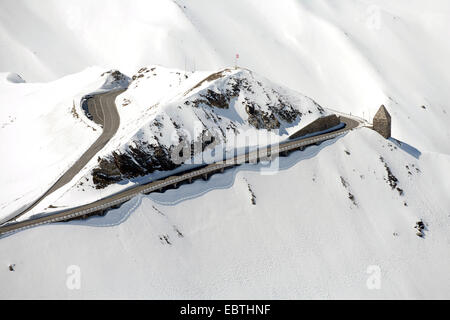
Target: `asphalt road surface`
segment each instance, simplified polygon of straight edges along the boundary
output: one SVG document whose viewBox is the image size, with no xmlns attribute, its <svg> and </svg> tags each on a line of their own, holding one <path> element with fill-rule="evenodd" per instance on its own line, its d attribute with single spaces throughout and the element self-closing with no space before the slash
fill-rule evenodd
<svg viewBox="0 0 450 320">
<path fill-rule="evenodd" d="M 9 234 L 32 227 L 44 224 L 63 221 L 87 215 L 96 212 L 100 212 L 107 209 L 121 204 L 129 200 L 140 193 L 147 194 L 152 192 L 159 191 L 166 187 L 175 187 L 183 182 L 192 182 L 193 179 L 201 177 L 205 178 L 209 175 L 239 164 L 247 162 L 255 162 L 259 160 L 269 160 L 289 151 L 301 149 L 309 145 L 316 144 L 333 138 L 346 133 L 360 126 L 362 122 L 344 116 L 340 116 L 341 122 L 345 123 L 345 127 L 336 131 L 325 133 L 319 135 L 301 139 L 290 140 L 275 146 L 260 149 L 222 161 L 210 164 L 205 167 L 183 174 L 175 175 L 159 180 L 127 189 L 109 197 L 91 203 L 67 210 L 28 220 L 15 223 L 10 223 L 0 227 L 0 235 L 4 235 Z"/>
<path fill-rule="evenodd" d="M 78 160 L 57 180 L 55 184 L 42 195 L 35 202 L 22 212 L 10 220 L 15 220 L 32 209 L 42 201 L 46 197 L 58 189 L 70 182 L 86 165 L 106 144 L 114 135 L 117 131 L 120 123 L 120 118 L 115 103 L 115 98 L 126 89 L 119 89 L 121 90 L 112 91 L 105 93 L 95 95 L 88 100 L 88 109 L 93 118 L 93 121 L 102 126 L 103 130 L 102 134 Z"/>
</svg>

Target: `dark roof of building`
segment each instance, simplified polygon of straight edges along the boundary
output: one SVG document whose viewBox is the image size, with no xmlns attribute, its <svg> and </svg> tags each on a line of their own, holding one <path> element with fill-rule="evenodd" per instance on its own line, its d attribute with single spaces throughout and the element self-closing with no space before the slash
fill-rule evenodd
<svg viewBox="0 0 450 320">
<path fill-rule="evenodd" d="M 375 115 L 374 119 L 383 119 L 390 120 L 391 118 L 390 114 L 389 113 L 386 109 L 384 105 L 381 105 L 379 109 Z"/>
</svg>

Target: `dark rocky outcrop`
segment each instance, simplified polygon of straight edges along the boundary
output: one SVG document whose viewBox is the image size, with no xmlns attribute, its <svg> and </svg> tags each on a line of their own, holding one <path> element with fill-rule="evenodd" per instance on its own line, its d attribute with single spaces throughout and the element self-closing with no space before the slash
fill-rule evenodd
<svg viewBox="0 0 450 320">
<path fill-rule="evenodd" d="M 218 93 L 212 90 L 208 89 L 206 94 L 202 95 L 201 96 L 206 99 L 206 103 L 210 106 L 219 108 L 224 109 L 228 109 L 230 97 L 221 93 Z"/>
<path fill-rule="evenodd" d="M 115 151 L 107 157 L 98 159 L 98 166 L 93 169 L 93 181 L 97 188 L 103 188 L 110 184 L 126 179 L 130 179 L 149 174 L 157 170 L 165 171 L 174 169 L 178 166 L 170 160 L 170 150 L 158 145 L 150 145 L 145 142 L 136 141 L 124 152 Z"/>
<path fill-rule="evenodd" d="M 387 182 L 392 189 L 392 190 L 396 189 L 398 192 L 401 197 L 404 193 L 403 189 L 402 189 L 399 187 L 398 186 L 399 181 L 395 175 L 392 172 L 390 168 L 385 161 L 383 157 L 380 156 L 380 160 L 384 165 L 386 170 L 387 176 Z"/>
<path fill-rule="evenodd" d="M 255 107 L 253 103 L 249 103 L 246 107 L 246 111 L 248 115 L 248 120 L 249 124 L 258 129 L 266 129 L 270 130 L 280 128 L 280 123 L 273 113 L 269 113 Z"/>
<path fill-rule="evenodd" d="M 98 189 L 119 181 L 147 175 L 157 170 L 162 171 L 173 170 L 197 153 L 202 152 L 226 139 L 226 130 L 231 129 L 238 133 L 237 122 L 226 120 L 222 122 L 224 110 L 229 109 L 232 103 L 241 103 L 248 116 L 247 123 L 257 129 L 275 130 L 287 123 L 291 124 L 301 120 L 302 114 L 289 98 L 272 87 L 263 85 L 260 81 L 254 81 L 253 73 L 245 71 L 228 76 L 230 70 L 225 70 L 212 74 L 204 79 L 184 94 L 184 100 L 180 101 L 178 108 L 187 107 L 201 109 L 194 112 L 205 129 L 195 142 L 191 139 L 187 140 L 183 133 L 183 123 L 179 120 L 170 118 L 170 120 L 179 137 L 178 143 L 169 147 L 162 145 L 157 138 L 162 136 L 163 118 L 156 118 L 150 125 L 150 131 L 155 135 L 148 141 L 138 138 L 128 143 L 122 148 L 98 160 L 98 165 L 92 172 L 94 184 Z M 137 84 L 144 75 L 154 72 L 154 68 L 141 68 L 132 78 L 131 82 Z M 200 90 L 196 94 L 188 95 L 192 91 L 199 88 L 204 84 L 212 81 L 216 83 Z M 111 72 L 110 77 L 121 79 L 121 75 Z M 122 106 L 126 106 L 131 103 L 129 99 L 124 99 Z M 214 125 L 203 123 L 203 115 L 209 122 L 213 121 Z M 322 114 L 323 110 L 319 105 L 313 104 Z M 311 109 L 304 112 L 312 113 Z"/>
<path fill-rule="evenodd" d="M 384 105 L 381 105 L 379 109 L 375 115 L 373 121 L 373 130 L 377 132 L 385 138 L 387 139 L 387 138 L 391 137 L 391 117 L 389 113 L 386 109 Z"/>
<path fill-rule="evenodd" d="M 107 89 L 111 90 L 114 89 L 127 88 L 129 84 L 130 80 L 130 78 L 124 74 L 117 70 L 111 70 L 101 74 L 102 77 L 106 77 L 105 82 L 102 86 L 102 89 Z"/>
</svg>

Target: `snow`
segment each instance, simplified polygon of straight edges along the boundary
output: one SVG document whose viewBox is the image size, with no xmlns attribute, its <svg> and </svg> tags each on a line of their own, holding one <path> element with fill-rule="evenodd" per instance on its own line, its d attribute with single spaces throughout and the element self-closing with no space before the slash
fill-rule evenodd
<svg viewBox="0 0 450 320">
<path fill-rule="evenodd" d="M 262 164 L 242 166 L 174 190 L 137 197 L 102 218 L 37 227 L 0 240 L 0 298 L 9 298 L 296 298 L 365 298 L 450 299 L 450 197 L 450 143 L 449 43 L 450 3 L 446 0 L 426 2 L 420 0 L 286 1 L 231 0 L 223 1 L 66 0 L 5 0 L 0 3 L 0 137 L 2 151 L 8 154 L 1 159 L 3 184 L 0 200 L 0 220 L 36 198 L 100 135 L 90 121 L 71 117 L 71 108 L 83 95 L 101 87 L 100 73 L 114 68 L 131 76 L 144 66 L 162 68 L 156 79 L 139 79 L 116 101 L 122 105 L 128 97 L 132 102 L 119 110 L 121 118 L 119 133 L 101 153 L 125 147 L 136 137 L 149 138 L 146 126 L 155 114 L 148 108 L 158 103 L 160 112 L 171 112 L 189 89 L 213 71 L 233 66 L 235 55 L 239 53 L 238 65 L 276 83 L 312 98 L 329 111 L 334 109 L 371 119 L 382 103 L 392 115 L 392 138 L 388 141 L 366 128 L 357 129 L 344 136 L 280 159 L 281 171 L 275 174 Z M 93 162 L 69 185 L 53 195 L 43 206 L 55 203 L 69 205 L 109 194 L 133 184 L 125 183 L 100 192 L 73 192 L 72 186 L 91 170 Z M 81 290 L 69 290 L 66 285 L 68 266 L 81 266 Z M 381 289 L 370 290 L 366 285 L 374 266 L 381 269 Z M 424 238 L 418 237 L 414 227 L 419 220 L 425 222 Z M 192 126 L 192 119 L 186 112 L 182 118 L 187 127 Z M 241 109 L 227 119 L 244 118 Z M 213 84 L 207 83 L 193 91 L 192 96 Z M 399 181 L 389 180 L 389 171 Z M 254 206 L 249 186 L 256 197 Z M 14 273 L 8 270 L 15 263 Z"/>
<path fill-rule="evenodd" d="M 144 140 L 150 143 L 157 137 L 161 145 L 169 147 L 178 141 L 180 133 L 174 125 L 173 121 L 177 122 L 184 134 L 192 135 L 191 139 L 196 139 L 201 131 L 197 128 L 198 124 L 213 131 L 222 131 L 227 133 L 223 140 L 232 140 L 237 135 L 231 126 L 248 135 L 250 130 L 259 131 L 247 123 L 249 116 L 244 109 L 244 100 L 249 99 L 257 104 L 265 112 L 271 112 L 266 105 L 275 103 L 279 97 L 273 91 L 275 90 L 299 111 L 303 113 L 300 126 L 298 118 L 292 123 L 284 123 L 273 136 L 273 142 L 281 141 L 300 128 L 308 124 L 322 115 L 313 101 L 309 98 L 280 86 L 250 71 L 242 69 L 225 69 L 223 75 L 218 79 L 210 81 L 202 81 L 207 77 L 222 70 L 210 72 L 192 72 L 187 74 L 180 70 L 173 70 L 155 66 L 151 66 L 139 74 L 144 77 L 134 80 L 127 91 L 118 97 L 117 102 L 121 120 L 121 126 L 108 148 L 103 150 L 102 155 L 118 148 L 129 141 Z M 230 87 L 237 80 L 248 80 L 250 89 L 246 91 L 241 88 L 241 92 L 237 98 L 233 98 L 228 109 L 213 108 L 202 103 L 199 112 L 192 104 L 197 100 L 201 100 L 208 90 L 221 93 Z M 162 123 L 162 128 L 151 127 L 155 119 Z M 174 130 L 178 135 L 174 136 Z"/>
<path fill-rule="evenodd" d="M 13 216 L 15 212 L 19 212 L 45 192 L 81 155 L 100 135 L 101 129 L 94 123 L 86 118 L 80 108 L 79 103 L 82 96 L 100 87 L 105 80 L 101 76 L 102 70 L 98 68 L 90 68 L 77 74 L 71 75 L 49 83 L 24 83 L 15 75 L 0 73 L 0 122 L 0 139 L 3 152 L 8 155 L 1 158 L 0 165 L 4 168 L 0 176 L 4 187 L 0 195 L 0 221 Z"/>
<path fill-rule="evenodd" d="M 410 1 L 371 0 L 342 2 L 320 0 L 314 2 L 286 0 L 281 3 L 277 1 L 233 0 L 218 3 L 199 0 L 186 1 L 104 0 L 95 1 L 77 0 L 58 1 L 6 0 L 0 4 L 0 42 L 4 44 L 0 56 L 0 71 L 16 72 L 29 81 L 51 80 L 81 70 L 90 65 L 99 65 L 107 69 L 118 69 L 130 75 L 143 66 L 154 64 L 185 70 L 215 70 L 234 65 L 235 54 L 239 52 L 238 64 L 274 81 L 311 97 L 321 105 L 370 118 L 383 103 L 394 118 L 392 133 L 402 141 L 413 141 L 420 150 L 450 153 L 450 144 L 446 143 L 450 137 L 448 102 L 450 98 L 447 86 L 450 80 L 448 57 L 450 53 L 450 45 L 445 37 L 449 28 L 450 3 L 445 0 L 435 0 L 432 4 L 418 0 Z"/>
<path fill-rule="evenodd" d="M 108 143 L 86 166 L 84 173 L 78 175 L 74 182 L 57 191 L 20 218 L 22 220 L 43 213 L 47 213 L 95 201 L 136 185 L 158 179 L 204 163 L 222 160 L 222 156 L 244 152 L 249 142 L 251 147 L 277 143 L 287 139 L 290 135 L 319 117 L 328 114 L 326 110 L 320 109 L 313 100 L 301 94 L 280 86 L 248 70 L 238 68 L 205 72 L 185 72 L 153 65 L 141 68 L 134 76 L 127 90 L 116 99 L 116 103 L 120 117 L 120 126 L 116 134 Z M 111 185 L 103 189 L 96 188 L 92 178 L 92 169 L 98 165 L 97 157 L 110 156 L 112 152 L 127 152 L 130 148 L 143 143 L 155 144 L 168 148 L 179 143 L 179 139 L 187 136 L 190 141 L 197 141 L 205 128 L 218 135 L 216 150 L 220 149 L 223 153 L 218 152 L 214 158 L 208 150 L 192 159 L 188 159 L 181 168 L 168 171 L 157 171 L 132 179 L 124 179 L 119 183 Z M 283 102 L 287 111 L 293 105 L 293 110 L 300 113 L 300 117 L 294 117 L 290 123 L 280 119 L 280 127 L 275 130 L 257 129 L 248 122 L 249 115 L 245 110 L 245 104 L 254 103 L 256 109 L 271 114 L 269 107 L 278 105 L 280 98 Z M 228 90 L 232 90 L 233 85 L 239 81 L 245 81 L 247 88 L 241 87 L 238 95 L 231 99 L 229 109 L 222 109 L 202 103 L 195 107 L 197 101 L 205 101 L 204 97 L 210 91 L 224 94 Z M 219 73 L 220 77 L 210 77 Z"/>
<path fill-rule="evenodd" d="M 25 83 L 25 82 L 18 74 L 12 73 L 8 73 L 10 74 L 2 75 L 2 78 L 8 82 L 13 83 Z"/>
<path fill-rule="evenodd" d="M 443 299 L 450 297 L 449 286 L 450 201 L 447 196 L 450 184 L 439 177 L 450 168 L 450 157 L 424 152 L 418 160 L 370 130 L 362 128 L 334 141 L 311 147 L 281 159 L 281 167 L 287 168 L 274 175 L 261 175 L 257 165 L 246 165 L 212 177 L 208 182 L 200 181 L 158 194 L 136 198 L 110 214 L 109 221 L 94 218 L 82 223 L 49 225 L 28 230 L 1 240 L 0 281 L 8 291 L 0 291 L 1 298 L 84 298 L 220 299 L 315 298 L 324 299 L 347 298 L 372 298 Z M 67 268 L 72 265 L 80 266 L 82 287 L 77 291 L 66 288 Z M 381 269 L 381 288 L 371 290 L 365 285 L 370 275 L 366 272 L 371 265 Z M 403 197 L 389 186 L 385 167 L 380 160 L 382 155 L 404 190 Z M 416 237 L 415 223 L 422 219 L 426 225 L 425 238 Z M 177 203 L 172 201 L 190 193 L 196 188 L 199 193 Z M 407 173 L 406 165 L 419 168 L 420 172 Z M 353 204 L 347 195 L 348 189 L 354 194 L 357 204 Z M 256 197 L 256 205 L 252 205 L 249 183 Z M 226 189 L 228 175 L 235 176 Z M 15 264 L 15 272 L 8 271 L 9 264 Z M 92 227 L 103 222 L 110 227 Z M 342 185 L 341 176 L 347 181 L 347 189 Z M 38 284 L 41 290 L 33 290 Z"/>
</svg>

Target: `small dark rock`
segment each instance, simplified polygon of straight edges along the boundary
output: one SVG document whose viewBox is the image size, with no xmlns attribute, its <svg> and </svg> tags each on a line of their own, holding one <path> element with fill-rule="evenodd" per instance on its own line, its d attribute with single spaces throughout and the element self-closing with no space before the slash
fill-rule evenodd
<svg viewBox="0 0 450 320">
<path fill-rule="evenodd" d="M 425 229 L 426 231 L 426 227 L 423 221 L 421 220 L 420 220 L 416 222 L 416 224 L 414 228 L 417 230 L 416 235 L 422 238 L 425 236 L 424 231 Z"/>
</svg>

